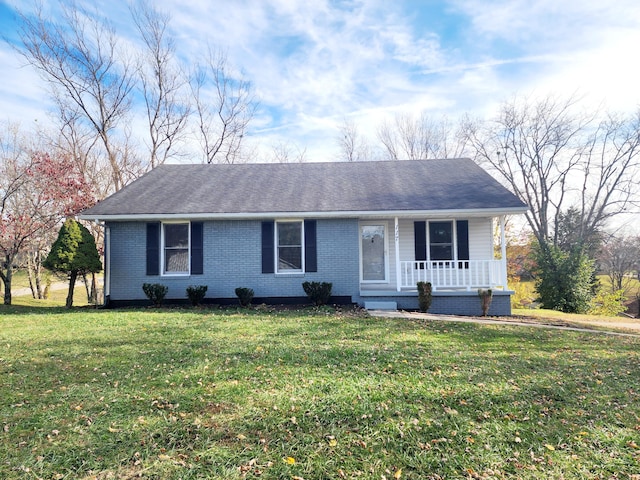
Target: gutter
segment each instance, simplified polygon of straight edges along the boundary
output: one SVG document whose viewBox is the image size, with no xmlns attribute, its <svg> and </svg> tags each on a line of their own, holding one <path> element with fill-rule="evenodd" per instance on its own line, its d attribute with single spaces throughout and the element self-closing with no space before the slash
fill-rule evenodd
<svg viewBox="0 0 640 480">
<path fill-rule="evenodd" d="M 468 209 L 450 210 L 414 210 L 362 211 L 318 211 L 264 212 L 208 213 L 146 213 L 124 214 L 80 214 L 79 218 L 86 220 L 107 221 L 175 220 L 182 219 L 201 220 L 247 220 L 301 218 L 368 218 L 372 219 L 393 217 L 404 218 L 425 217 L 434 218 L 471 217 L 494 217 L 504 215 L 512 215 L 523 214 L 528 211 L 528 207 L 511 207 L 507 208 Z"/>
</svg>

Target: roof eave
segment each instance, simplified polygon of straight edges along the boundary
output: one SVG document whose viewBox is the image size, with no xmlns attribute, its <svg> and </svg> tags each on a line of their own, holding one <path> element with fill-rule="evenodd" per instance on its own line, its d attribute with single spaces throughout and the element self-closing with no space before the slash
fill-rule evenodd
<svg viewBox="0 0 640 480">
<path fill-rule="evenodd" d="M 415 217 L 434 218 L 471 217 L 492 217 L 506 215 L 517 215 L 528 212 L 528 207 L 509 207 L 503 208 L 454 209 L 440 210 L 394 210 L 372 211 L 361 211 L 279 212 L 247 212 L 225 213 L 162 213 L 110 214 L 80 214 L 79 217 L 84 220 L 95 221 L 135 221 L 188 219 L 193 220 L 239 220 L 301 218 L 369 218 L 394 217 L 405 218 Z"/>
</svg>

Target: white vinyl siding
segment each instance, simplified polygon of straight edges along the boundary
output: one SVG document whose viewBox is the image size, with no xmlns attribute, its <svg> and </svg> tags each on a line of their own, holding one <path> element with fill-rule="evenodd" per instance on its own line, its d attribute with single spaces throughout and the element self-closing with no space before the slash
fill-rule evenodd
<svg viewBox="0 0 640 480">
<path fill-rule="evenodd" d="M 474 218 L 469 220 L 469 254 L 470 260 L 478 260 L 493 259 L 493 247 L 492 220 L 489 218 Z"/>
<path fill-rule="evenodd" d="M 469 222 L 469 260 L 484 260 L 493 258 L 493 247 L 492 222 L 490 218 L 472 218 L 468 220 Z M 400 259 L 405 261 L 414 260 L 415 253 L 414 240 L 414 221 L 422 219 L 399 219 L 400 235 Z M 394 249 L 390 247 L 390 256 L 392 259 L 391 267 L 395 270 L 395 260 Z M 391 278 L 395 278 L 392 273 Z M 430 219 L 424 219 L 426 222 Z"/>
</svg>

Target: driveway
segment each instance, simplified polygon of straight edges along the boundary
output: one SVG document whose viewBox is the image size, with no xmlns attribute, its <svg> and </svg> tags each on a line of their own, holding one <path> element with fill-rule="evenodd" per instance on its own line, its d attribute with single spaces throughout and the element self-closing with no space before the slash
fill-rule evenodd
<svg viewBox="0 0 640 480">
<path fill-rule="evenodd" d="M 560 322 L 531 317 L 473 317 L 446 315 L 439 315 L 426 313 L 405 311 L 370 310 L 369 314 L 376 317 L 393 318 L 420 319 L 430 321 L 473 323 L 479 324 L 520 326 L 540 328 L 554 329 L 602 334 L 619 336 L 636 337 L 640 338 L 640 320 L 629 319 L 629 322 L 623 319 L 619 322 L 600 322 L 596 321 L 590 322 L 590 325 L 605 329 L 595 329 L 588 326 L 583 327 L 559 324 Z M 631 330 L 632 332 L 617 331 L 616 329 L 620 329 Z"/>
</svg>

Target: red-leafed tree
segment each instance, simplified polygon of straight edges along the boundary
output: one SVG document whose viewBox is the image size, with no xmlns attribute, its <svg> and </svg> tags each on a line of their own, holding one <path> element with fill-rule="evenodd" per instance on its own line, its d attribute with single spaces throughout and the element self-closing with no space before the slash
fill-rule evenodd
<svg viewBox="0 0 640 480">
<path fill-rule="evenodd" d="M 0 276 L 4 285 L 4 304 L 11 304 L 11 286 L 13 271 L 28 254 L 38 253 L 50 243 L 46 241 L 48 235 L 55 231 L 64 218 L 75 214 L 95 202 L 92 189 L 78 170 L 75 163 L 67 156 L 36 152 L 29 154 L 23 150 L 4 148 L 0 164 L 0 253 L 2 257 Z"/>
</svg>

